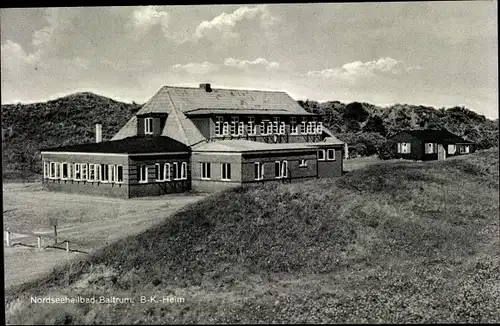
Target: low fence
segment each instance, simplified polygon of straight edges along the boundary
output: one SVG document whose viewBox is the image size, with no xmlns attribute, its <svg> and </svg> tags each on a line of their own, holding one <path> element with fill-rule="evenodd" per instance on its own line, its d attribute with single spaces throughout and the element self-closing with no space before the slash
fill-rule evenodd
<svg viewBox="0 0 500 326">
<path fill-rule="evenodd" d="M 81 244 L 73 240 L 68 239 L 64 239 L 60 241 L 57 241 L 58 237 L 48 234 L 43 234 L 31 232 L 16 230 L 12 230 L 11 228 L 7 228 L 5 231 L 6 246 L 9 247 L 13 246 L 12 239 L 13 234 L 31 237 L 37 237 L 37 248 L 41 249 L 49 248 L 64 249 L 68 252 L 75 251 L 86 253 L 84 251 L 78 250 L 71 250 L 70 244 Z M 54 243 L 51 245 L 44 246 L 44 239 L 49 239 L 54 240 Z M 55 247 L 62 244 L 65 244 L 65 248 Z"/>
</svg>

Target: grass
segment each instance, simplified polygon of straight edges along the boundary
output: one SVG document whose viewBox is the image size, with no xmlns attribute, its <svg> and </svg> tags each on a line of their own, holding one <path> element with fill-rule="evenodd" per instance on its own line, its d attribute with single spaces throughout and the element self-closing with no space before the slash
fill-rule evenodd
<svg viewBox="0 0 500 326">
<path fill-rule="evenodd" d="M 58 268 L 44 278 L 9 289 L 6 294 L 6 314 L 8 323 L 227 323 L 304 323 L 499 322 L 500 290 L 498 223 L 498 148 L 441 162 L 376 164 L 351 172 L 340 178 L 315 180 L 301 183 L 242 187 L 209 196 L 204 200 L 187 207 L 174 218 L 140 234 L 105 247 L 89 257 Z M 63 305 L 29 304 L 29 295 L 78 295 L 88 297 L 106 295 L 136 298 L 142 295 L 173 295 L 185 298 L 185 303 L 171 304 Z"/>
</svg>

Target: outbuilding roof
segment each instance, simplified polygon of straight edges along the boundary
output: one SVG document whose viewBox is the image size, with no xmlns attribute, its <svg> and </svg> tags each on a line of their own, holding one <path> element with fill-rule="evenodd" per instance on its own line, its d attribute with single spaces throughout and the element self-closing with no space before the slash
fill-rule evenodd
<svg viewBox="0 0 500 326">
<path fill-rule="evenodd" d="M 435 130 L 417 129 L 419 130 L 404 130 L 388 138 L 391 138 L 401 133 L 406 133 L 414 137 L 423 141 L 442 143 L 442 142 L 465 143 L 472 144 L 475 142 L 468 141 L 459 136 L 452 133 L 445 129 Z"/>
<path fill-rule="evenodd" d="M 167 152 L 171 153 L 180 152 L 190 152 L 190 148 L 182 143 L 169 137 L 161 136 L 134 136 L 118 140 L 114 140 L 96 143 L 91 143 L 65 146 L 41 149 L 42 152 L 69 152 L 92 153 L 113 153 L 132 154 L 155 153 L 162 153 Z"/>
</svg>

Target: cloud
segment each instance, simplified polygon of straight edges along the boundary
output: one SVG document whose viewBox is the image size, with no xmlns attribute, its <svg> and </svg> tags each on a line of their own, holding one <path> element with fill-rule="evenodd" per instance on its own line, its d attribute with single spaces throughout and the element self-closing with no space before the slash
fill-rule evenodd
<svg viewBox="0 0 500 326">
<path fill-rule="evenodd" d="M 198 25 L 194 34 L 194 39 L 199 39 L 208 35 L 221 35 L 225 38 L 234 38 L 239 37 L 239 33 L 234 31 L 237 24 L 238 23 L 245 20 L 250 20 L 260 16 L 262 27 L 267 28 L 273 25 L 279 21 L 279 18 L 272 15 L 268 10 L 267 5 L 257 5 L 259 6 L 251 7 L 245 6 L 237 9 L 229 14 L 223 12 L 209 21 L 203 21 Z"/>
<path fill-rule="evenodd" d="M 142 36 L 149 31 L 150 28 L 156 25 L 160 25 L 165 35 L 167 35 L 168 31 L 169 21 L 169 17 L 168 13 L 163 11 L 158 11 L 158 6 L 144 6 L 137 9 L 132 12 L 132 21 L 134 25 L 136 33 L 135 36 L 137 37 Z"/>
<path fill-rule="evenodd" d="M 261 66 L 261 67 L 265 67 L 267 69 L 275 69 L 279 68 L 280 64 L 277 62 L 270 62 L 267 60 L 263 58 L 258 58 L 252 61 L 246 60 L 242 60 L 231 58 L 227 58 L 223 61 L 225 66 L 233 67 L 241 69 L 246 69 L 250 67 Z"/>
<path fill-rule="evenodd" d="M 404 64 L 404 62 L 389 57 L 386 57 L 376 60 L 364 62 L 358 61 L 347 63 L 340 67 L 309 71 L 303 76 L 318 77 L 329 79 L 338 79 L 353 82 L 362 78 L 379 76 L 383 74 L 397 75 L 401 74 L 405 71 L 410 72 L 414 70 L 424 69 L 419 66 L 408 66 Z"/>
<path fill-rule="evenodd" d="M 205 74 L 218 71 L 219 70 L 219 66 L 209 62 L 206 61 L 202 63 L 190 63 L 182 65 L 180 64 L 173 65 L 172 68 L 175 71 L 188 72 L 186 73 L 193 74 Z"/>
<path fill-rule="evenodd" d="M 206 61 L 202 63 L 190 63 L 182 65 L 178 64 L 173 65 L 172 68 L 175 71 L 179 71 L 186 72 L 192 74 L 205 74 L 209 73 L 218 72 L 222 70 L 223 68 L 228 69 L 234 69 L 248 71 L 252 71 L 257 68 L 264 68 L 267 70 L 273 70 L 277 69 L 281 66 L 278 62 L 270 61 L 260 57 L 254 60 L 247 60 L 237 59 L 231 57 L 224 59 L 223 63 L 216 64 Z"/>
</svg>

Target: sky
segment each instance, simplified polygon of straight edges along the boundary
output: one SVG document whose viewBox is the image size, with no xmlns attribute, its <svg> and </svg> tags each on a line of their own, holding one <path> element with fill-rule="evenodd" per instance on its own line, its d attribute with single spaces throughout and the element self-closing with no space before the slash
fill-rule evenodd
<svg viewBox="0 0 500 326">
<path fill-rule="evenodd" d="M 383 106 L 402 103 L 442 107 L 465 106 L 490 118 L 498 118 L 498 56 L 497 1 L 441 2 L 260 4 L 167 6 L 39 8 L 0 9 L 1 35 L 1 100 L 3 104 L 46 101 L 77 92 L 88 91 L 122 101 L 144 103 L 164 85 L 197 87 L 200 83 L 211 83 L 213 88 L 259 89 L 284 91 L 294 98 L 320 101 L 365 102 Z"/>
</svg>

